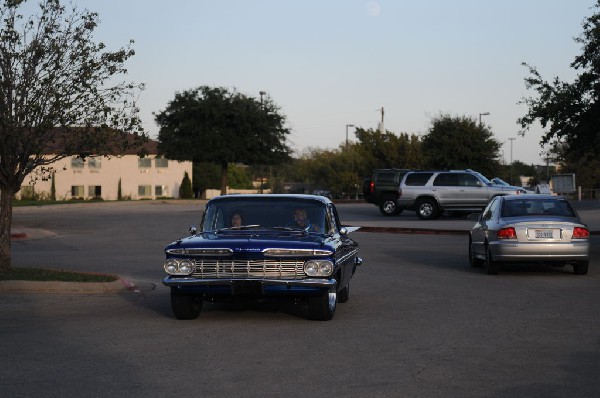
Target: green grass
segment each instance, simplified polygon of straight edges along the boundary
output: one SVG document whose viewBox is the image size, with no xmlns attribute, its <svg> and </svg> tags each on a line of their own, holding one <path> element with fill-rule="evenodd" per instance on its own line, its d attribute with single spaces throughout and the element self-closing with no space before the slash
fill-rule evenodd
<svg viewBox="0 0 600 398">
<path fill-rule="evenodd" d="M 0 281 L 7 280 L 45 281 L 87 282 L 112 282 L 118 279 L 116 276 L 103 274 L 88 273 L 60 270 L 29 268 L 19 268 L 13 267 L 10 271 L 4 272 L 0 271 Z"/>
</svg>

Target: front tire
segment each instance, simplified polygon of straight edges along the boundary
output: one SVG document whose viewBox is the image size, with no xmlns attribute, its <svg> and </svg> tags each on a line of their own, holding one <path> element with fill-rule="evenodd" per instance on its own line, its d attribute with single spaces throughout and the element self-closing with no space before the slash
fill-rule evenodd
<svg viewBox="0 0 600 398">
<path fill-rule="evenodd" d="M 397 206 L 396 200 L 395 198 L 391 196 L 386 196 L 388 197 L 384 197 L 379 207 L 381 213 L 386 216 L 390 216 L 399 215 L 402 211 L 402 209 Z"/>
<path fill-rule="evenodd" d="M 416 205 L 416 213 L 419 218 L 423 220 L 429 220 L 437 218 L 439 214 L 439 207 L 437 203 L 434 199 L 428 198 L 423 198 L 418 201 Z"/>
<path fill-rule="evenodd" d="M 194 295 L 190 295 L 182 294 L 171 289 L 171 307 L 174 314 L 177 319 L 186 320 L 194 319 L 198 317 L 201 311 L 203 300 L 199 297 Z"/>
<path fill-rule="evenodd" d="M 587 262 L 581 262 L 573 264 L 573 268 L 575 276 L 576 275 L 585 275 L 588 273 L 589 263 L 589 262 L 585 261 Z"/>
<path fill-rule="evenodd" d="M 484 261 L 479 258 L 475 257 L 475 254 L 473 249 L 473 245 L 471 237 L 469 237 L 469 253 L 468 251 L 469 257 L 469 262 L 471 266 L 471 267 L 478 268 L 482 267 L 484 263 Z"/>
<path fill-rule="evenodd" d="M 327 321 L 332 319 L 334 315 L 336 309 L 337 303 L 337 294 L 334 290 L 317 296 L 309 297 L 308 302 L 308 311 L 309 319 L 313 320 L 322 321 Z"/>
<path fill-rule="evenodd" d="M 348 283 L 344 288 L 339 291 L 337 299 L 339 303 L 344 303 L 348 301 L 349 299 L 350 286 Z"/>
</svg>

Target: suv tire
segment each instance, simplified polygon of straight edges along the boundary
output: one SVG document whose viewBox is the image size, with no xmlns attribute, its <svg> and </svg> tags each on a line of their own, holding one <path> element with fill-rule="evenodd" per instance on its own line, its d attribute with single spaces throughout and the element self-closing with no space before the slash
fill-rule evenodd
<svg viewBox="0 0 600 398">
<path fill-rule="evenodd" d="M 386 216 L 391 216 L 398 215 L 402 212 L 402 208 L 398 208 L 395 197 L 390 196 L 385 196 L 379 207 L 381 213 Z"/>
<path fill-rule="evenodd" d="M 415 207 L 415 210 L 418 217 L 423 220 L 429 220 L 437 218 L 439 215 L 440 210 L 438 204 L 434 199 L 430 198 L 424 198 L 418 200 Z"/>
</svg>

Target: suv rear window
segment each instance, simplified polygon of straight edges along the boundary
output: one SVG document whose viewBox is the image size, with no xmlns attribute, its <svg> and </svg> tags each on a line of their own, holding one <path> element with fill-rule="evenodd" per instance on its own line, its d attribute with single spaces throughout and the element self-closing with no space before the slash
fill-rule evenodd
<svg viewBox="0 0 600 398">
<path fill-rule="evenodd" d="M 409 173 L 406 177 L 404 184 L 407 186 L 424 186 L 433 174 L 434 173 Z"/>
<path fill-rule="evenodd" d="M 376 182 L 385 184 L 386 183 L 394 183 L 395 179 L 396 173 L 392 172 L 379 172 L 376 176 Z"/>
</svg>

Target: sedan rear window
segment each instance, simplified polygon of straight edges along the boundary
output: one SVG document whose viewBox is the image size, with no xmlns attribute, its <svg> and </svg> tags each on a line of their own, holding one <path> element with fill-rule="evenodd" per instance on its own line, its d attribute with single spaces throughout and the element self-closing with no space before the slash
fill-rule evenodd
<svg viewBox="0 0 600 398">
<path fill-rule="evenodd" d="M 567 201 L 552 199 L 529 199 L 525 200 L 506 200 L 503 204 L 501 212 L 501 217 L 539 216 L 544 215 L 568 217 L 576 217 L 575 213 Z"/>
</svg>

